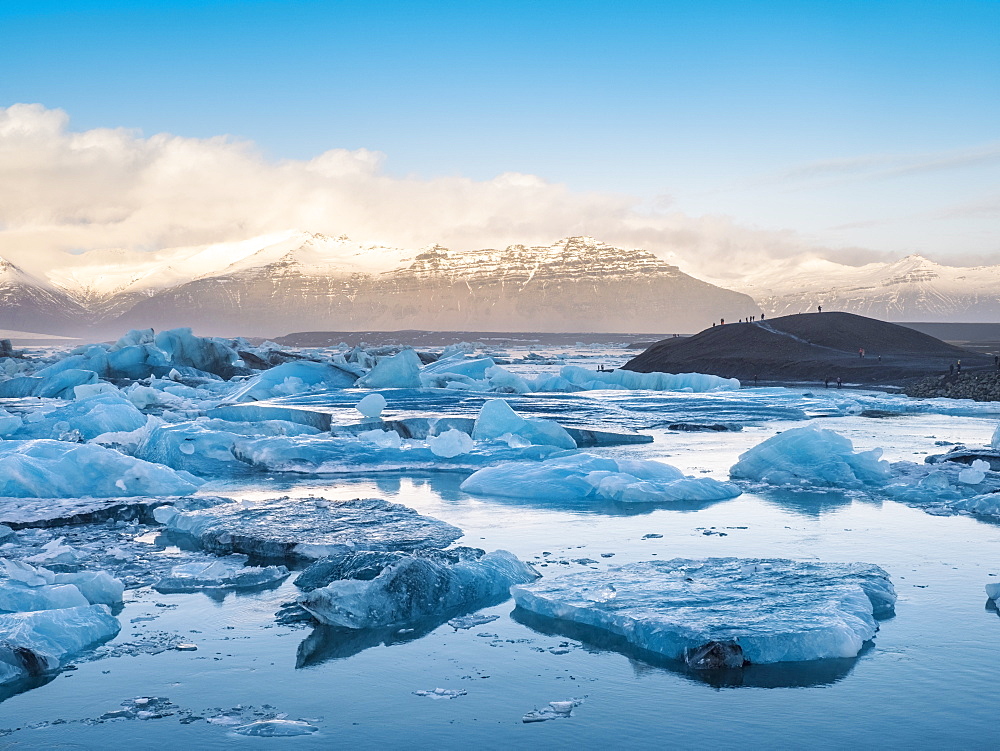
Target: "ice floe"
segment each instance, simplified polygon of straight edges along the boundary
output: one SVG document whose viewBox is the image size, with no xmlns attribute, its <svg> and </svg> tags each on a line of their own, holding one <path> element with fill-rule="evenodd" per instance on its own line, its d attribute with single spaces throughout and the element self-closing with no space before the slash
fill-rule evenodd
<svg viewBox="0 0 1000 751">
<path fill-rule="evenodd" d="M 892 615 L 896 596 L 887 572 L 872 564 L 803 562 L 780 559 L 713 558 L 702 560 L 679 559 L 633 563 L 600 571 L 586 571 L 514 586 L 511 591 L 518 606 L 541 616 L 578 623 L 623 638 L 634 647 L 677 660 L 704 658 L 703 648 L 714 643 L 730 646 L 728 651 L 753 664 L 854 657 L 879 629 L 877 619 Z"/>
</svg>

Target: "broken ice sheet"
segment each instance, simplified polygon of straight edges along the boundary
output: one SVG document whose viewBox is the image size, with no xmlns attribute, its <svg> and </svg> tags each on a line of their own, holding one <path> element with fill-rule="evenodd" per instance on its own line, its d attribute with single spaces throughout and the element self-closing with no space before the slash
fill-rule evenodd
<svg viewBox="0 0 1000 751">
<path fill-rule="evenodd" d="M 458 697 L 467 695 L 467 691 L 459 689 L 452 689 L 436 688 L 432 690 L 418 690 L 413 692 L 414 695 L 434 699 L 453 699 Z"/>
<path fill-rule="evenodd" d="M 542 708 L 537 708 L 523 715 L 522 722 L 526 724 L 533 723 L 542 722 L 555 719 L 565 719 L 571 717 L 573 709 L 581 705 L 585 701 L 581 698 L 575 698 L 573 699 L 549 702 L 547 706 Z"/>
<path fill-rule="evenodd" d="M 896 597 L 887 573 L 874 564 L 801 562 L 779 559 L 716 558 L 700 560 L 680 559 L 634 563 L 604 571 L 586 571 L 511 587 L 516 605 L 535 614 L 590 626 L 625 638 L 633 647 L 681 661 L 713 642 L 737 647 L 747 663 L 758 664 L 856 656 L 879 629 L 876 619 L 891 616 Z M 609 586 L 614 587 L 615 596 L 608 599 Z"/>
</svg>

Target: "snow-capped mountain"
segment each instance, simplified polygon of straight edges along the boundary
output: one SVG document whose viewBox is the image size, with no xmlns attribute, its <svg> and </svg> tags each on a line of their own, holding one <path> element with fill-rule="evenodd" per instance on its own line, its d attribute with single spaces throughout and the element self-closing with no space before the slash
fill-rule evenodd
<svg viewBox="0 0 1000 751">
<path fill-rule="evenodd" d="M 46 333 L 50 331 L 68 333 L 73 333 L 84 328 L 88 320 L 88 312 L 69 296 L 48 282 L 30 274 L 0 256 L 0 329 L 4 329 Z"/>
<path fill-rule="evenodd" d="M 912 255 L 895 262 L 850 266 L 818 258 L 798 259 L 764 269 L 757 274 L 726 285 L 731 288 L 750 294 L 768 314 L 774 316 L 806 312 L 821 304 L 825 310 L 838 310 L 890 321 L 991 322 L 1000 321 L 1000 266 L 961 267 L 945 266 L 918 255 Z"/>
<path fill-rule="evenodd" d="M 434 246 L 417 251 L 358 244 L 348 239 L 308 235 L 299 246 L 283 254 L 273 247 L 238 260 L 218 273 L 207 274 L 142 298 L 114 323 L 116 328 L 187 325 L 202 331 L 269 335 L 306 330 L 395 330 L 406 329 L 508 331 L 619 331 L 654 333 L 699 330 L 718 317 L 738 318 L 758 311 L 751 298 L 694 279 L 645 251 L 616 248 L 586 237 L 567 238 L 549 246 L 510 246 L 504 249 L 456 251 Z"/>
</svg>

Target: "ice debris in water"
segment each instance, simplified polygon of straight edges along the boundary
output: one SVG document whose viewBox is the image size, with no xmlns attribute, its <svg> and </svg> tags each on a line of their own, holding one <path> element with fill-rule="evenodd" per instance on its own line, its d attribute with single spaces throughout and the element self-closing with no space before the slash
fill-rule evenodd
<svg viewBox="0 0 1000 751">
<path fill-rule="evenodd" d="M 275 719 L 258 721 L 234 727 L 231 732 L 244 736 L 274 738 L 272 737 L 290 737 L 308 735 L 316 732 L 318 728 L 306 722 L 293 720 Z"/>
<path fill-rule="evenodd" d="M 534 499 L 545 501 L 565 501 L 591 499 L 627 503 L 640 503 L 682 501 L 718 501 L 737 497 L 741 492 L 736 486 L 706 477 L 689 477 L 670 465 L 652 460 L 613 459 L 585 453 L 554 457 L 540 462 L 512 462 L 478 470 L 462 483 L 461 490 L 471 494 Z"/>
<path fill-rule="evenodd" d="M 564 366 L 560 372 L 560 376 L 571 383 L 589 389 L 613 389 L 703 392 L 739 390 L 741 386 L 740 380 L 699 373 L 688 373 L 674 374 L 657 372 L 643 373 L 617 369 L 610 371 L 593 371 L 577 366 Z"/>
<path fill-rule="evenodd" d="M 773 485 L 811 485 L 846 488 L 854 488 L 885 484 L 891 477 L 890 463 L 880 460 L 882 452 L 880 448 L 862 452 L 855 452 L 851 441 L 833 431 L 811 425 L 786 430 L 766 440 L 739 456 L 739 460 L 730 470 L 731 478 L 758 481 Z"/>
<path fill-rule="evenodd" d="M 312 573 L 307 569 L 297 581 L 299 585 L 313 583 L 321 571 L 322 579 L 332 579 L 329 583 L 300 596 L 298 603 L 324 624 L 353 629 L 375 628 L 402 625 L 499 597 L 506 599 L 510 586 L 531 581 L 538 577 L 536 570 L 509 552 L 500 550 L 487 554 L 478 549 L 460 548 L 454 551 L 432 552 L 424 554 L 392 554 L 366 553 L 341 555 L 315 564 Z"/>
<path fill-rule="evenodd" d="M 52 440 L 13 441 L 0 441 L 0 496 L 24 498 L 64 498 L 86 496 L 120 497 L 158 495 L 186 495 L 193 492 L 204 482 L 191 474 L 126 456 L 117 451 L 92 444 L 78 444 Z"/>
<path fill-rule="evenodd" d="M 678 660 L 707 661 L 710 666 L 718 663 L 709 656 L 713 649 L 726 665 L 741 659 L 755 664 L 856 656 L 878 630 L 877 619 L 892 615 L 896 596 L 887 573 L 874 564 L 802 562 L 780 559 L 711 558 L 703 560 L 680 559 L 634 563 L 601 571 L 586 571 L 511 587 L 517 606 L 546 617 L 580 623 L 624 638 L 634 647 Z M 609 599 L 605 596 L 608 585 L 615 587 L 615 596 Z"/>
<path fill-rule="evenodd" d="M 467 630 L 480 625 L 484 625 L 499 619 L 499 615 L 489 615 L 471 614 L 473 615 L 464 616 L 452 619 L 448 621 L 448 625 L 457 630 Z"/>
<path fill-rule="evenodd" d="M 355 409 L 367 418 L 378 418 L 387 405 L 385 397 L 377 393 L 367 395 L 359 401 Z"/>
<path fill-rule="evenodd" d="M 413 692 L 414 695 L 434 699 L 453 699 L 458 697 L 467 695 L 467 691 L 459 689 L 454 689 L 436 688 L 432 690 L 418 690 Z"/>
<path fill-rule="evenodd" d="M 0 647 L 0 685 L 44 674 L 58 668 L 74 655 L 113 638 L 120 631 L 120 624 L 106 605 L 98 604 L 56 609 L 0 614 L 0 634 L 4 635 Z"/>
<path fill-rule="evenodd" d="M 211 508 L 183 511 L 171 506 L 162 506 L 153 511 L 155 519 L 172 531 L 192 536 L 204 549 L 219 553 L 241 553 L 269 558 L 315 559 L 352 549 L 375 550 L 410 550 L 445 547 L 462 535 L 461 530 L 444 522 L 421 514 L 407 507 L 378 499 L 358 499 L 343 501 L 330 501 L 319 498 L 291 498 L 286 497 L 256 502 L 222 503 Z"/>
<path fill-rule="evenodd" d="M 484 403 L 476 419 L 472 433 L 473 440 L 495 440 L 507 435 L 518 436 L 529 444 L 550 445 L 566 449 L 574 449 L 578 446 L 575 441 L 564 428 L 557 423 L 547 420 L 536 418 L 527 419 L 517 415 L 504 399 L 493 399 Z"/>
<path fill-rule="evenodd" d="M 975 459 L 970 466 L 960 471 L 958 478 L 959 482 L 971 485 L 977 485 L 983 482 L 986 477 L 986 473 L 990 468 L 989 462 L 979 459 Z"/>
<path fill-rule="evenodd" d="M 471 452 L 474 447 L 474 441 L 468 434 L 457 429 L 452 428 L 436 436 L 428 436 L 427 441 L 432 453 L 443 458 L 451 458 Z"/>
<path fill-rule="evenodd" d="M 522 722 L 526 724 L 541 722 L 557 719 L 565 719 L 571 717 L 573 709 L 579 706 L 583 703 L 583 699 L 579 698 L 566 700 L 549 702 L 547 706 L 542 708 L 537 708 L 523 715 Z"/>
<path fill-rule="evenodd" d="M 145 426 L 147 419 L 131 402 L 115 389 L 115 393 L 102 393 L 84 400 L 70 403 L 53 409 L 41 409 L 30 414 L 22 426 L 11 434 L 12 439 L 27 439 L 42 438 L 80 442 L 93 439 L 102 434 L 112 432 L 130 432 Z"/>
<path fill-rule="evenodd" d="M 158 591 L 164 593 L 190 592 L 208 589 L 243 589 L 279 583 L 289 575 L 288 569 L 283 566 L 254 567 L 246 565 L 247 557 L 243 555 L 233 555 L 213 561 L 201 561 L 177 565 L 172 568 L 169 575 L 161 578 L 153 587 Z"/>
<path fill-rule="evenodd" d="M 48 610 L 86 606 L 92 604 L 121 605 L 125 588 L 122 582 L 103 571 L 87 571 L 72 573 L 57 573 L 41 567 L 35 567 L 23 561 L 17 561 L 0 558 L 7 578 L 0 578 L 0 611 L 17 612 Z"/>
</svg>

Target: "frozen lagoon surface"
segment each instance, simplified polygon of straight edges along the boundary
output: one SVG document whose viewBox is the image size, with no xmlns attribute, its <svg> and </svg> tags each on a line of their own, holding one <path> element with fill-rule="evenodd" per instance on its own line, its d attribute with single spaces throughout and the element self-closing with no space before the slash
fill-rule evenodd
<svg viewBox="0 0 1000 751">
<path fill-rule="evenodd" d="M 178 743 L 201 749 L 242 747 L 488 749 L 531 744 L 560 748 L 624 745 L 634 748 L 837 748 L 859 743 L 891 748 L 995 748 L 997 649 L 1000 622 L 983 589 L 1000 578 L 1000 526 L 980 517 L 935 514 L 891 500 L 881 487 L 817 488 L 745 483 L 736 499 L 656 504 L 472 496 L 459 489 L 473 469 L 344 472 L 334 475 L 264 472 L 234 462 L 181 503 L 219 495 L 252 504 L 279 497 L 376 498 L 400 504 L 465 531 L 455 544 L 511 552 L 543 573 L 543 583 L 560 574 L 593 575 L 614 567 L 675 558 L 777 558 L 813 562 L 872 562 L 888 572 L 898 596 L 894 611 L 857 657 L 756 665 L 740 669 L 696 670 L 515 607 L 510 599 L 448 622 L 350 632 L 275 619 L 278 611 L 301 595 L 292 575 L 258 588 L 163 594 L 116 556 L 140 550 L 146 566 L 165 576 L 177 566 L 213 560 L 154 526 L 86 525 L 14 532 L 35 555 L 58 537 L 127 583 L 120 634 L 66 671 L 0 703 L 0 748 L 146 748 Z M 597 427 L 637 429 L 654 437 L 652 444 L 588 447 L 585 452 L 617 460 L 660 460 L 689 475 L 725 481 L 740 455 L 780 432 L 812 424 L 849 438 L 857 452 L 881 448 L 885 462 L 918 462 L 959 442 L 972 448 L 988 445 L 1000 417 L 1000 404 L 914 400 L 874 392 L 766 388 L 700 393 L 614 390 L 510 395 L 517 414 Z M 386 389 L 385 419 L 433 414 L 473 417 L 492 394 Z M 541 359 L 521 360 L 526 351 L 511 350 L 503 367 L 525 378 L 557 374 L 564 363 L 589 368 L 623 363 L 630 352 L 585 347 L 540 351 Z M 323 405 L 338 425 L 360 422 L 355 406 L 368 390 L 351 389 L 286 399 Z M 568 716 L 550 712 L 553 721 L 524 723 L 521 717 L 555 703 L 581 701 Z M 742 425 L 738 431 L 682 432 L 665 428 L 674 423 Z M 180 408 L 196 413 L 199 399 L 177 386 Z M 271 739 L 235 730 L 271 722 Z M 426 696 L 440 687 L 448 701 L 431 701 Z"/>
</svg>

